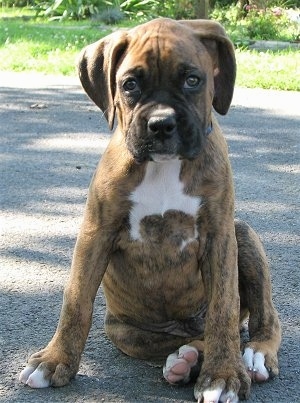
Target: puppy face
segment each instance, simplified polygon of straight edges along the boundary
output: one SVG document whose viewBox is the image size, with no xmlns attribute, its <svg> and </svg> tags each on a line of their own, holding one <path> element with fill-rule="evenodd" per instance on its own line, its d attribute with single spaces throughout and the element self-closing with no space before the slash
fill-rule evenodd
<svg viewBox="0 0 300 403">
<path fill-rule="evenodd" d="M 84 49 L 79 60 L 79 74 L 83 87 L 94 102 L 100 107 L 112 128 L 114 123 L 115 113 L 117 113 L 118 127 L 124 137 L 127 147 L 137 163 L 151 160 L 158 161 L 171 158 L 190 159 L 196 158 L 204 147 L 207 136 L 211 129 L 211 117 L 212 107 L 221 114 L 226 114 L 231 102 L 235 78 L 235 61 L 233 47 L 224 30 L 217 22 L 203 20 L 185 21 L 174 21 L 170 19 L 160 18 L 126 31 L 118 31 Z"/>
<path fill-rule="evenodd" d="M 188 32 L 183 39 L 164 25 L 158 32 L 144 31 L 142 43 L 138 38 L 133 37 L 125 55 L 116 72 L 116 91 L 115 102 L 119 125 L 126 138 L 127 147 L 138 162 L 171 158 L 182 158 L 193 159 L 199 154 L 207 137 L 206 133 L 211 124 L 211 113 L 214 90 L 214 72 L 213 61 L 204 45 Z"/>
</svg>

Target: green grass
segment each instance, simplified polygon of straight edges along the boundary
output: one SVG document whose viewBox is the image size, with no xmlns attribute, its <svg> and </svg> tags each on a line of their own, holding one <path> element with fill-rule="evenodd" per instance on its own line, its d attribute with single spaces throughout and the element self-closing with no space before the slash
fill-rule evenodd
<svg viewBox="0 0 300 403">
<path fill-rule="evenodd" d="M 37 20 L 18 18 L 2 18 L 0 32 L 0 70 L 23 71 L 35 71 L 42 72 L 46 74 L 56 74 L 71 75 L 75 73 L 74 67 L 76 56 L 83 47 L 92 42 L 111 32 L 107 30 L 102 30 L 97 27 L 92 26 L 90 22 L 85 21 L 78 23 L 61 23 L 57 22 L 47 23 Z"/>
<path fill-rule="evenodd" d="M 262 52 L 246 50 L 236 50 L 236 56 L 238 69 L 237 78 L 237 85 L 242 87 L 287 90 L 300 91 L 300 53 L 299 49 L 285 49 L 287 50 L 275 51 L 266 51 Z"/>
<path fill-rule="evenodd" d="M 110 28 L 101 27 L 99 23 L 86 20 L 79 22 L 47 22 L 43 20 L 31 18 L 33 13 L 29 11 L 14 11 L 2 9 L 0 23 L 0 70 L 19 71 L 35 71 L 52 74 L 75 75 L 75 58 L 84 46 L 111 32 Z M 300 91 L 300 54 L 299 50 L 288 50 L 277 52 L 261 52 L 245 50 L 236 50 L 238 68 L 237 85 L 245 87 L 256 87 Z"/>
</svg>

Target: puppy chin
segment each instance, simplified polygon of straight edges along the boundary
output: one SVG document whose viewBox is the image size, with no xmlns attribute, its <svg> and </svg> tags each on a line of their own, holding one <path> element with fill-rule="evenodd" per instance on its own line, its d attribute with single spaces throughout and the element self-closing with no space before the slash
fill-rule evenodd
<svg viewBox="0 0 300 403">
<path fill-rule="evenodd" d="M 166 162 L 172 160 L 176 160 L 178 159 L 178 155 L 174 154 L 162 154 L 154 153 L 150 155 L 151 160 L 154 162 L 163 163 L 161 162 Z"/>
</svg>

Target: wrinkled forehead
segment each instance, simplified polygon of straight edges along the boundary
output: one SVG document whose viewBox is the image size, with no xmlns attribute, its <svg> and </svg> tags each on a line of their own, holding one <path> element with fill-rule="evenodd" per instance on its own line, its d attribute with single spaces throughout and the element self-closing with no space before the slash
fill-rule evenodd
<svg viewBox="0 0 300 403">
<path fill-rule="evenodd" d="M 204 55 L 208 55 L 205 47 L 195 35 L 192 30 L 186 28 L 178 23 L 164 23 L 147 24 L 137 27 L 129 32 L 129 44 L 123 60 L 117 75 L 125 74 L 128 70 L 138 68 L 150 70 L 158 70 L 170 73 L 175 70 L 183 68 L 182 66 L 200 67 L 205 61 Z"/>
</svg>

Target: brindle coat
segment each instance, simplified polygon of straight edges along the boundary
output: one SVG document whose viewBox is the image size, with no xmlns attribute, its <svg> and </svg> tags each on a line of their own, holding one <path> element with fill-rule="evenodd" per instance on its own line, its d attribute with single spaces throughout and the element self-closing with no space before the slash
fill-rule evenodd
<svg viewBox="0 0 300 403">
<path fill-rule="evenodd" d="M 117 32 L 87 47 L 80 56 L 79 73 L 84 88 L 93 101 L 101 108 L 112 129 L 116 112 L 118 126 L 98 167 L 91 183 L 83 222 L 75 248 L 70 278 L 65 288 L 63 305 L 57 331 L 47 347 L 29 359 L 30 374 L 37 366 L 51 385 L 62 386 L 75 376 L 90 327 L 95 296 L 102 281 L 107 305 L 105 328 L 109 337 L 125 354 L 149 360 L 164 359 L 176 349 L 189 343 L 203 353 L 204 359 L 195 388 L 195 397 L 200 400 L 206 390 L 219 389 L 232 393 L 232 403 L 238 394 L 242 397 L 248 397 L 251 377 L 255 380 L 261 378 L 245 368 L 241 360 L 239 326 L 248 315 L 250 339 L 248 347 L 264 355 L 266 368 L 274 374 L 278 374 L 277 353 L 280 342 L 280 327 L 277 314 L 272 303 L 268 264 L 261 244 L 255 232 L 245 223 L 234 221 L 234 189 L 226 142 L 216 120 L 212 114 L 212 107 L 221 114 L 226 114 L 231 102 L 235 77 L 234 49 L 221 26 L 211 21 L 174 21 L 166 19 L 158 19 L 128 31 Z M 151 162 L 168 154 L 181 160 L 178 180 L 182 184 L 183 194 L 193 200 L 200 200 L 196 215 L 170 208 L 163 213 L 146 215 L 140 220 L 137 240 L 132 235 L 133 194 L 142 185 L 151 164 L 169 164 L 170 162 Z M 154 125 L 168 119 L 169 127 L 161 129 Z M 21 380 L 35 387 L 34 382 L 22 373 Z M 173 196 L 153 193 L 155 197 L 168 200 Z"/>
</svg>

